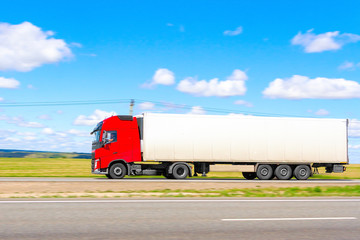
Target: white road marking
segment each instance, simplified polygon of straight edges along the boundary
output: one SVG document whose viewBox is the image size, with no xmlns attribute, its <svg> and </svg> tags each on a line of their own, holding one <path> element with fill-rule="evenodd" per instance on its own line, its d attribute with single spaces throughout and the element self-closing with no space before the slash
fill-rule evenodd
<svg viewBox="0 0 360 240">
<path fill-rule="evenodd" d="M 256 218 L 238 219 L 221 219 L 221 221 L 299 221 L 318 220 L 355 220 L 358 218 L 354 217 L 320 217 L 316 218 Z"/>
<path fill-rule="evenodd" d="M 0 204 L 11 203 L 21 204 L 26 203 L 198 203 L 196 202 L 202 203 L 211 202 L 209 203 L 216 202 L 275 202 L 360 202 L 360 198 L 354 198 L 350 199 L 158 199 L 160 200 L 154 199 L 144 200 L 136 199 L 130 200 L 132 199 L 116 200 L 80 200 L 82 199 L 76 200 L 0 200 Z"/>
</svg>

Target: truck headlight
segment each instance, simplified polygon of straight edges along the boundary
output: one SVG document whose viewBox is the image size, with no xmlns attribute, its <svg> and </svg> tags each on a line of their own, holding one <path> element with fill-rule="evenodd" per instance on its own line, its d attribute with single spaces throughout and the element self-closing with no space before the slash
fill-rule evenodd
<svg viewBox="0 0 360 240">
<path fill-rule="evenodd" d="M 100 159 L 96 159 L 94 163 L 94 169 L 100 168 L 100 164 L 99 163 Z"/>
</svg>

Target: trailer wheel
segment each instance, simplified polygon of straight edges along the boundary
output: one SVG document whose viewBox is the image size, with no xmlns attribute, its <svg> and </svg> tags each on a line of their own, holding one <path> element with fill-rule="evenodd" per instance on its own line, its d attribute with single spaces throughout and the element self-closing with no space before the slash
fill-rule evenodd
<svg viewBox="0 0 360 240">
<path fill-rule="evenodd" d="M 275 176 L 280 180 L 287 180 L 291 179 L 292 175 L 293 175 L 292 170 L 292 168 L 288 165 L 280 165 L 276 167 L 275 172 Z"/>
<path fill-rule="evenodd" d="M 311 173 L 311 170 L 309 166 L 307 165 L 298 165 L 294 170 L 294 175 L 297 180 L 306 180 L 310 177 Z"/>
<path fill-rule="evenodd" d="M 252 180 L 256 178 L 257 177 L 255 172 L 242 172 L 243 177 L 248 180 Z"/>
<path fill-rule="evenodd" d="M 273 172 L 273 168 L 269 165 L 259 165 L 256 172 L 257 177 L 261 180 L 269 180 L 273 178 L 274 177 Z"/>
<path fill-rule="evenodd" d="M 126 174 L 126 167 L 121 163 L 115 163 L 110 167 L 109 174 L 110 178 L 115 179 L 123 179 Z"/>
<path fill-rule="evenodd" d="M 178 179 L 184 179 L 188 176 L 189 172 L 189 171 L 188 167 L 184 164 L 178 164 L 174 166 L 172 170 L 172 174 L 173 178 Z"/>
</svg>

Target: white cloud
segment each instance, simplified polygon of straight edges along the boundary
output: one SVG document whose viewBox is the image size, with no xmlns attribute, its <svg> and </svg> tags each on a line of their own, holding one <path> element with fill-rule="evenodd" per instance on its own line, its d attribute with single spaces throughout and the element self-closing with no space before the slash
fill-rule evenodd
<svg viewBox="0 0 360 240">
<path fill-rule="evenodd" d="M 86 137 L 90 136 L 90 133 L 88 132 L 82 131 L 75 129 L 71 129 L 67 131 L 67 133 L 81 137 Z"/>
<path fill-rule="evenodd" d="M 54 134 L 55 132 L 53 129 L 49 128 L 44 128 L 42 131 L 43 134 L 50 135 Z"/>
<path fill-rule="evenodd" d="M 350 119 L 349 122 L 349 137 L 360 137 L 360 120 L 356 119 Z"/>
<path fill-rule="evenodd" d="M 155 86 L 156 85 L 173 85 L 175 82 L 175 76 L 173 72 L 165 68 L 161 68 L 157 70 L 156 70 L 155 74 L 154 74 L 151 82 L 149 83 L 145 83 L 141 86 L 147 88 L 151 88 Z"/>
<path fill-rule="evenodd" d="M 337 50 L 342 48 L 342 46 L 348 43 L 360 41 L 360 35 L 353 34 L 349 33 L 342 33 L 341 35 L 339 31 L 329 32 L 317 35 L 313 33 L 313 29 L 312 29 L 303 34 L 300 32 L 290 41 L 294 45 L 300 45 L 304 47 L 304 51 L 308 53 L 320 52 L 332 50 Z"/>
<path fill-rule="evenodd" d="M 93 114 L 89 116 L 81 115 L 76 118 L 73 123 L 74 125 L 89 126 L 94 126 L 99 122 L 103 120 L 116 114 L 115 112 L 108 112 L 97 109 L 98 110 L 95 110 Z"/>
<path fill-rule="evenodd" d="M 44 125 L 40 123 L 36 122 L 29 122 L 23 121 L 25 122 L 19 122 L 17 125 L 21 127 L 36 128 L 40 128 L 44 127 Z"/>
<path fill-rule="evenodd" d="M 150 110 L 154 109 L 155 105 L 154 103 L 150 102 L 144 102 L 139 104 L 139 108 L 142 110 Z"/>
<path fill-rule="evenodd" d="M 42 124 L 37 122 L 33 122 L 25 121 L 23 117 L 10 117 L 6 115 L 1 115 L 0 118 L 0 120 L 6 121 L 8 124 L 12 124 L 16 125 L 20 127 L 37 128 L 42 128 L 45 126 Z"/>
<path fill-rule="evenodd" d="M 38 139 L 34 136 L 24 136 L 23 139 L 26 140 L 30 140 L 28 141 L 33 140 Z"/>
<path fill-rule="evenodd" d="M 247 107 L 253 107 L 253 104 L 244 100 L 238 100 L 234 102 L 234 104 L 239 105 L 243 105 Z"/>
<path fill-rule="evenodd" d="M 50 115 L 44 114 L 43 115 L 39 115 L 38 118 L 44 120 L 52 120 L 52 117 Z"/>
<path fill-rule="evenodd" d="M 320 109 L 314 113 L 317 115 L 322 116 L 328 115 L 331 113 L 325 109 Z"/>
<path fill-rule="evenodd" d="M 21 83 L 13 78 L 8 78 L 0 77 L 0 88 L 10 88 L 15 89 L 13 88 L 18 88 L 18 87 L 20 84 Z M 0 51 L 0 56 L 1 54 L 1 53 Z M 1 48 L 0 50 L 1 51 Z"/>
<path fill-rule="evenodd" d="M 21 140 L 17 138 L 12 137 L 8 137 L 4 139 L 4 142 L 20 142 Z"/>
<path fill-rule="evenodd" d="M 201 115 L 206 114 L 206 111 L 200 106 L 194 106 L 192 107 L 190 112 L 188 112 L 188 114 Z"/>
<path fill-rule="evenodd" d="M 345 61 L 345 62 L 341 64 L 338 68 L 338 69 L 343 70 L 354 70 L 355 68 L 355 64 L 353 62 Z"/>
<path fill-rule="evenodd" d="M 360 149 L 360 144 L 358 145 L 349 145 L 348 147 L 351 149 Z"/>
<path fill-rule="evenodd" d="M 340 78 L 338 79 L 334 79 L 319 77 L 311 79 L 309 77 L 297 75 L 293 75 L 291 78 L 285 79 L 278 78 L 271 82 L 267 88 L 262 92 L 265 97 L 270 98 L 299 99 L 337 99 L 360 98 L 360 84 L 357 82 Z"/>
<path fill-rule="evenodd" d="M 241 71 L 242 70 L 235 69 L 231 76 L 227 77 L 227 80 L 221 81 L 217 78 L 212 79 L 209 81 L 204 80 L 198 81 L 191 77 L 186 78 L 180 82 L 177 86 L 177 90 L 197 96 L 211 96 L 224 97 L 241 95 L 245 95 L 246 89 L 245 82 L 248 78 L 245 72 Z"/>
<path fill-rule="evenodd" d="M 29 71 L 44 64 L 55 63 L 72 56 L 72 52 L 65 41 L 61 39 L 57 39 L 53 38 L 54 32 L 50 31 L 45 31 L 29 22 L 24 22 L 17 25 L 13 25 L 6 23 L 0 23 L 0 70 L 6 70 Z"/>
<path fill-rule="evenodd" d="M 153 84 L 170 85 L 174 84 L 175 83 L 175 79 L 174 74 L 173 72 L 167 69 L 163 68 L 161 68 L 156 71 L 153 77 L 152 85 Z"/>
<path fill-rule="evenodd" d="M 11 130 L 0 130 L 0 140 L 2 148 L 13 149 L 34 150 L 38 150 L 47 151 L 50 149 L 55 151 L 64 152 L 88 152 L 91 147 L 91 140 L 92 138 L 87 131 L 86 136 L 85 136 L 84 132 L 73 130 L 58 132 L 51 129 L 54 132 L 51 134 L 47 134 L 39 135 L 39 133 L 43 133 L 43 129 L 32 132 L 27 132 Z"/>
<path fill-rule="evenodd" d="M 227 36 L 235 36 L 240 34 L 244 31 L 243 30 L 242 26 L 237 27 L 235 30 L 232 31 L 230 30 L 223 31 L 225 32 L 223 34 Z"/>
</svg>

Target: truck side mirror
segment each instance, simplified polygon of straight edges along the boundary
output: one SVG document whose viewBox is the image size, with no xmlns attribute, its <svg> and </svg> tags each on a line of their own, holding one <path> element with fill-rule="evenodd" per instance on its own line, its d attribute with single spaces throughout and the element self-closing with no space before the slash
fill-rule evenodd
<svg viewBox="0 0 360 240">
<path fill-rule="evenodd" d="M 107 131 L 103 131 L 102 140 L 101 142 L 102 144 L 103 147 L 108 141 L 107 136 L 107 134 L 108 136 Z"/>
</svg>

